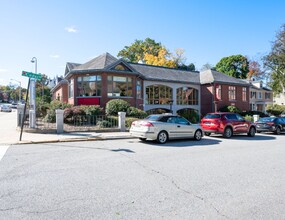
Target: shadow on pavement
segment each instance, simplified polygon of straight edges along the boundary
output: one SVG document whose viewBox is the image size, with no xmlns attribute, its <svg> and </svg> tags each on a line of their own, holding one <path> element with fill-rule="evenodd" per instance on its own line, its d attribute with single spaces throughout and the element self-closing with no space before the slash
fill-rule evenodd
<svg viewBox="0 0 285 220">
<path fill-rule="evenodd" d="M 152 145 L 160 147 L 192 147 L 203 146 L 216 145 L 220 143 L 222 141 L 220 140 L 212 139 L 208 138 L 204 138 L 200 141 L 198 141 L 191 139 L 182 139 L 170 140 L 166 143 L 164 144 L 160 144 L 155 141 L 141 141 L 139 142 L 145 144 L 149 145 Z"/>
<path fill-rule="evenodd" d="M 272 140 L 276 139 L 276 137 L 267 135 L 259 134 L 255 135 L 254 137 L 250 137 L 245 134 L 246 135 L 241 134 L 239 135 L 234 135 L 230 138 L 225 138 L 221 135 L 211 135 L 211 138 L 215 138 L 223 140 L 232 140 L 249 141 L 257 141 Z"/>
</svg>

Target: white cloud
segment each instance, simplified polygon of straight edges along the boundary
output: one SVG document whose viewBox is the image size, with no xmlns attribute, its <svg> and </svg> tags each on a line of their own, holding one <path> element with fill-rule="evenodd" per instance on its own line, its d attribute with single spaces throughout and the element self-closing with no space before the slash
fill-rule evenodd
<svg viewBox="0 0 285 220">
<path fill-rule="evenodd" d="M 50 58 L 56 58 L 56 59 L 60 57 L 60 56 L 56 54 L 57 55 L 50 55 Z"/>
<path fill-rule="evenodd" d="M 0 72 L 7 72 L 9 70 L 5 69 L 0 69 Z"/>
<path fill-rule="evenodd" d="M 75 33 L 79 31 L 73 26 L 69 27 L 66 27 L 65 30 L 70 33 Z"/>
</svg>

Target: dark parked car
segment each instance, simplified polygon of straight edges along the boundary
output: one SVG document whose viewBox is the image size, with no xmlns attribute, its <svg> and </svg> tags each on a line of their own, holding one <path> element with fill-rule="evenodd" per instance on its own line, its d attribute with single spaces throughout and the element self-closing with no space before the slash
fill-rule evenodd
<svg viewBox="0 0 285 220">
<path fill-rule="evenodd" d="M 203 129 L 206 136 L 208 136 L 212 133 L 223 134 L 224 137 L 229 138 L 234 134 L 245 133 L 246 133 L 251 137 L 255 136 L 256 131 L 256 127 L 254 123 L 247 121 L 240 115 L 235 113 L 225 112 L 217 112 L 215 113 L 208 113 L 201 121 L 201 126 Z"/>
<path fill-rule="evenodd" d="M 283 117 L 264 117 L 266 118 L 261 118 L 257 121 L 255 122 L 257 131 L 258 133 L 263 132 L 274 132 L 275 134 L 279 134 L 283 131 L 285 131 L 285 118 Z"/>
</svg>

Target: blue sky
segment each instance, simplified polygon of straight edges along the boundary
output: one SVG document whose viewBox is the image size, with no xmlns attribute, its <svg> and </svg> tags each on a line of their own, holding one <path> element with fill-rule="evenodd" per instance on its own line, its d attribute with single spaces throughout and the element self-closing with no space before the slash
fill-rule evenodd
<svg viewBox="0 0 285 220">
<path fill-rule="evenodd" d="M 45 74 L 52 78 L 57 75 L 63 75 L 66 62 L 84 63 L 103 53 L 108 52 L 114 56 L 126 45 L 131 45 L 135 39 L 144 39 L 148 37 L 160 42 L 173 53 L 176 48 L 185 48 L 186 64 L 193 62 L 198 70 L 206 63 L 214 65 L 223 57 L 238 54 L 257 59 L 269 52 L 272 42 L 275 38 L 276 33 L 285 22 L 285 0 L 279 0 L 184 0 L 146 0 L 142 1 L 128 0 L 78 0 L 0 0 L 0 85 L 6 85 L 10 82 L 17 84 L 13 79 L 21 81 L 23 88 L 27 86 L 28 78 L 21 76 L 21 70 L 34 72 L 36 66 L 29 61 L 35 56 L 37 60 L 38 72 Z"/>
</svg>

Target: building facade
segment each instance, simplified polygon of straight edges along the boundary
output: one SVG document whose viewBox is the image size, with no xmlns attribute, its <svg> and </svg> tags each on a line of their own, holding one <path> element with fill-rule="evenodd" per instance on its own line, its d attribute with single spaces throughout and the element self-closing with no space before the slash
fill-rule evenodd
<svg viewBox="0 0 285 220">
<path fill-rule="evenodd" d="M 250 107 L 251 111 L 259 111 L 265 113 L 266 113 L 266 107 L 273 104 L 273 94 L 272 90 L 271 90 L 266 87 L 264 87 L 262 81 L 250 81 L 251 86 L 250 87 Z"/>
<path fill-rule="evenodd" d="M 52 89 L 53 99 L 57 99 L 61 101 L 75 105 L 99 105 L 104 109 L 108 100 L 117 99 L 123 99 L 130 103 L 130 105 L 144 110 L 150 113 L 155 113 L 170 112 L 181 115 L 190 114 L 201 116 L 209 112 L 213 112 L 226 105 L 234 105 L 244 111 L 248 111 L 250 107 L 249 102 L 249 88 L 250 84 L 243 81 L 212 70 L 202 72 L 181 70 L 177 69 L 127 62 L 122 59 L 118 59 L 107 53 L 105 53 L 91 60 L 84 64 L 72 63 L 67 63 L 64 78 Z"/>
</svg>

